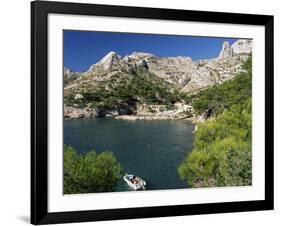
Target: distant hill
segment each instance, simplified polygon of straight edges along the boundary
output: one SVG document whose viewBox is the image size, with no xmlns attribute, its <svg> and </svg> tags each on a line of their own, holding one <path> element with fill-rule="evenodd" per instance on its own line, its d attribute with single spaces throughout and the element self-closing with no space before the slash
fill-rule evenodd
<svg viewBox="0 0 281 226">
<path fill-rule="evenodd" d="M 71 117 L 71 111 L 79 110 L 87 108 L 91 113 L 89 117 L 95 117 L 103 114 L 100 112 L 115 111 L 117 115 L 128 114 L 134 114 L 139 105 L 162 105 L 166 106 L 164 110 L 173 109 L 175 104 L 180 102 L 188 105 L 190 101 L 188 97 L 212 86 L 223 83 L 235 77 L 235 75 L 244 70 L 242 66 L 252 52 L 252 44 L 251 40 L 240 39 L 231 45 L 227 42 L 224 43 L 217 58 L 195 61 L 188 57 L 184 56 L 172 57 L 159 57 L 149 53 L 134 52 L 130 55 L 122 57 L 115 52 L 110 52 L 98 62 L 94 64 L 85 72 L 73 72 L 65 67 L 64 72 L 64 97 L 65 109 L 69 112 L 67 113 Z M 88 117 L 85 113 L 82 117 Z"/>
</svg>

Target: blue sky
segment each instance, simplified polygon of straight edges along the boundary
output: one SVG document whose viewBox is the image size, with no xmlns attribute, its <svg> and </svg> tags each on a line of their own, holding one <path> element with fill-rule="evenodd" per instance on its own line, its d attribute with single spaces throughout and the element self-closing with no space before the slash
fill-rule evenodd
<svg viewBox="0 0 281 226">
<path fill-rule="evenodd" d="M 83 31 L 74 31 L 66 30 L 64 33 L 64 66 L 74 71 L 85 71 L 93 64 L 97 62 L 110 51 L 114 51 L 123 57 L 128 54 L 130 54 L 135 51 L 140 52 L 146 52 L 151 53 L 160 57 L 175 56 L 189 56 L 194 60 L 203 59 L 207 59 L 215 57 L 218 55 L 224 41 L 227 41 L 231 44 L 238 39 L 222 38 L 199 37 L 191 36 L 161 35 L 153 34 L 141 34 L 123 33 L 105 32 Z"/>
</svg>

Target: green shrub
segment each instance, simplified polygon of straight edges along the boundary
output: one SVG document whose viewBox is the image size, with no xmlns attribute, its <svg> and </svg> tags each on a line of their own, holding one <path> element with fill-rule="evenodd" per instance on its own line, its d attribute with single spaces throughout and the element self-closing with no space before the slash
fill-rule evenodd
<svg viewBox="0 0 281 226">
<path fill-rule="evenodd" d="M 120 177 L 121 177 L 122 169 L 120 165 L 117 161 L 112 152 L 105 151 L 99 154 L 98 155 L 95 151 L 91 151 L 83 155 L 79 155 L 72 147 L 65 145 L 64 148 L 64 194 L 79 194 L 83 193 L 104 192 L 108 192 L 113 191 Z"/>
<path fill-rule="evenodd" d="M 190 186 L 195 187 L 226 186 L 236 186 L 251 185 L 252 177 L 251 169 L 252 161 L 252 111 L 251 96 L 252 62 L 250 57 L 243 66 L 244 72 L 238 74 L 235 78 L 220 85 L 217 85 L 201 92 L 194 97 L 193 104 L 194 108 L 199 114 L 211 108 L 213 118 L 203 123 L 198 124 L 192 151 L 185 158 L 178 168 L 178 171 L 182 179 L 186 181 Z"/>
<path fill-rule="evenodd" d="M 251 99 L 249 98 L 244 104 L 234 105 L 228 110 L 226 110 L 215 119 L 199 124 L 196 133 L 192 151 L 184 160 L 181 164 L 178 169 L 181 178 L 187 182 L 190 186 L 195 187 L 226 186 L 235 186 L 250 185 L 251 183 L 251 134 Z"/>
</svg>

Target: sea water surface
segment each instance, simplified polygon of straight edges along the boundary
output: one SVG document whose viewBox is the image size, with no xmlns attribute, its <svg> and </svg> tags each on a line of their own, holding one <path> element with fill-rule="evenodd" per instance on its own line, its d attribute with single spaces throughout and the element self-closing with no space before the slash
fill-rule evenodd
<svg viewBox="0 0 281 226">
<path fill-rule="evenodd" d="M 188 188 L 187 183 L 181 180 L 177 171 L 178 166 L 184 158 L 191 150 L 194 137 L 193 133 L 194 125 L 187 121 L 183 120 L 147 121 L 129 121 L 117 120 L 110 118 L 99 118 L 97 119 L 86 119 L 64 120 L 64 144 L 69 144 L 80 153 L 85 153 L 93 149 L 99 153 L 106 150 L 112 151 L 126 173 L 138 175 L 147 182 L 146 190 L 165 189 L 171 189 Z M 120 178 L 115 191 L 128 191 L 130 189 L 124 180 Z"/>
</svg>

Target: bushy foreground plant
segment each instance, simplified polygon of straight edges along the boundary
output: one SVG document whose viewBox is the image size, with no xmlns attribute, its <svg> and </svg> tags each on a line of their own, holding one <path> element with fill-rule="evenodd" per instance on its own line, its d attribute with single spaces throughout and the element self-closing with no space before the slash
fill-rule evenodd
<svg viewBox="0 0 281 226">
<path fill-rule="evenodd" d="M 251 140 L 251 99 L 249 99 L 242 105 L 234 105 L 228 110 L 226 110 L 215 119 L 199 124 L 196 133 L 193 149 L 191 153 L 186 158 L 178 168 L 179 173 L 182 179 L 186 181 L 190 186 L 195 187 L 226 186 L 236 186 L 251 185 Z"/>
<path fill-rule="evenodd" d="M 79 194 L 83 193 L 104 192 L 109 192 L 113 191 L 120 177 L 121 177 L 122 169 L 121 165 L 118 163 L 112 152 L 105 151 L 99 154 L 94 151 L 91 151 L 83 155 L 79 155 L 72 147 L 65 145 L 64 148 L 64 194 Z"/>
<path fill-rule="evenodd" d="M 251 56 L 243 66 L 244 71 L 238 75 L 232 80 L 206 90 L 198 94 L 193 106 L 198 113 L 202 113 L 208 109 L 212 110 L 212 118 L 203 123 L 198 124 L 192 151 L 186 157 L 177 169 L 182 179 L 186 181 L 192 187 L 234 186 L 239 186 L 250 185 L 252 180 L 252 124 L 251 85 L 252 72 L 251 71 Z"/>
</svg>

